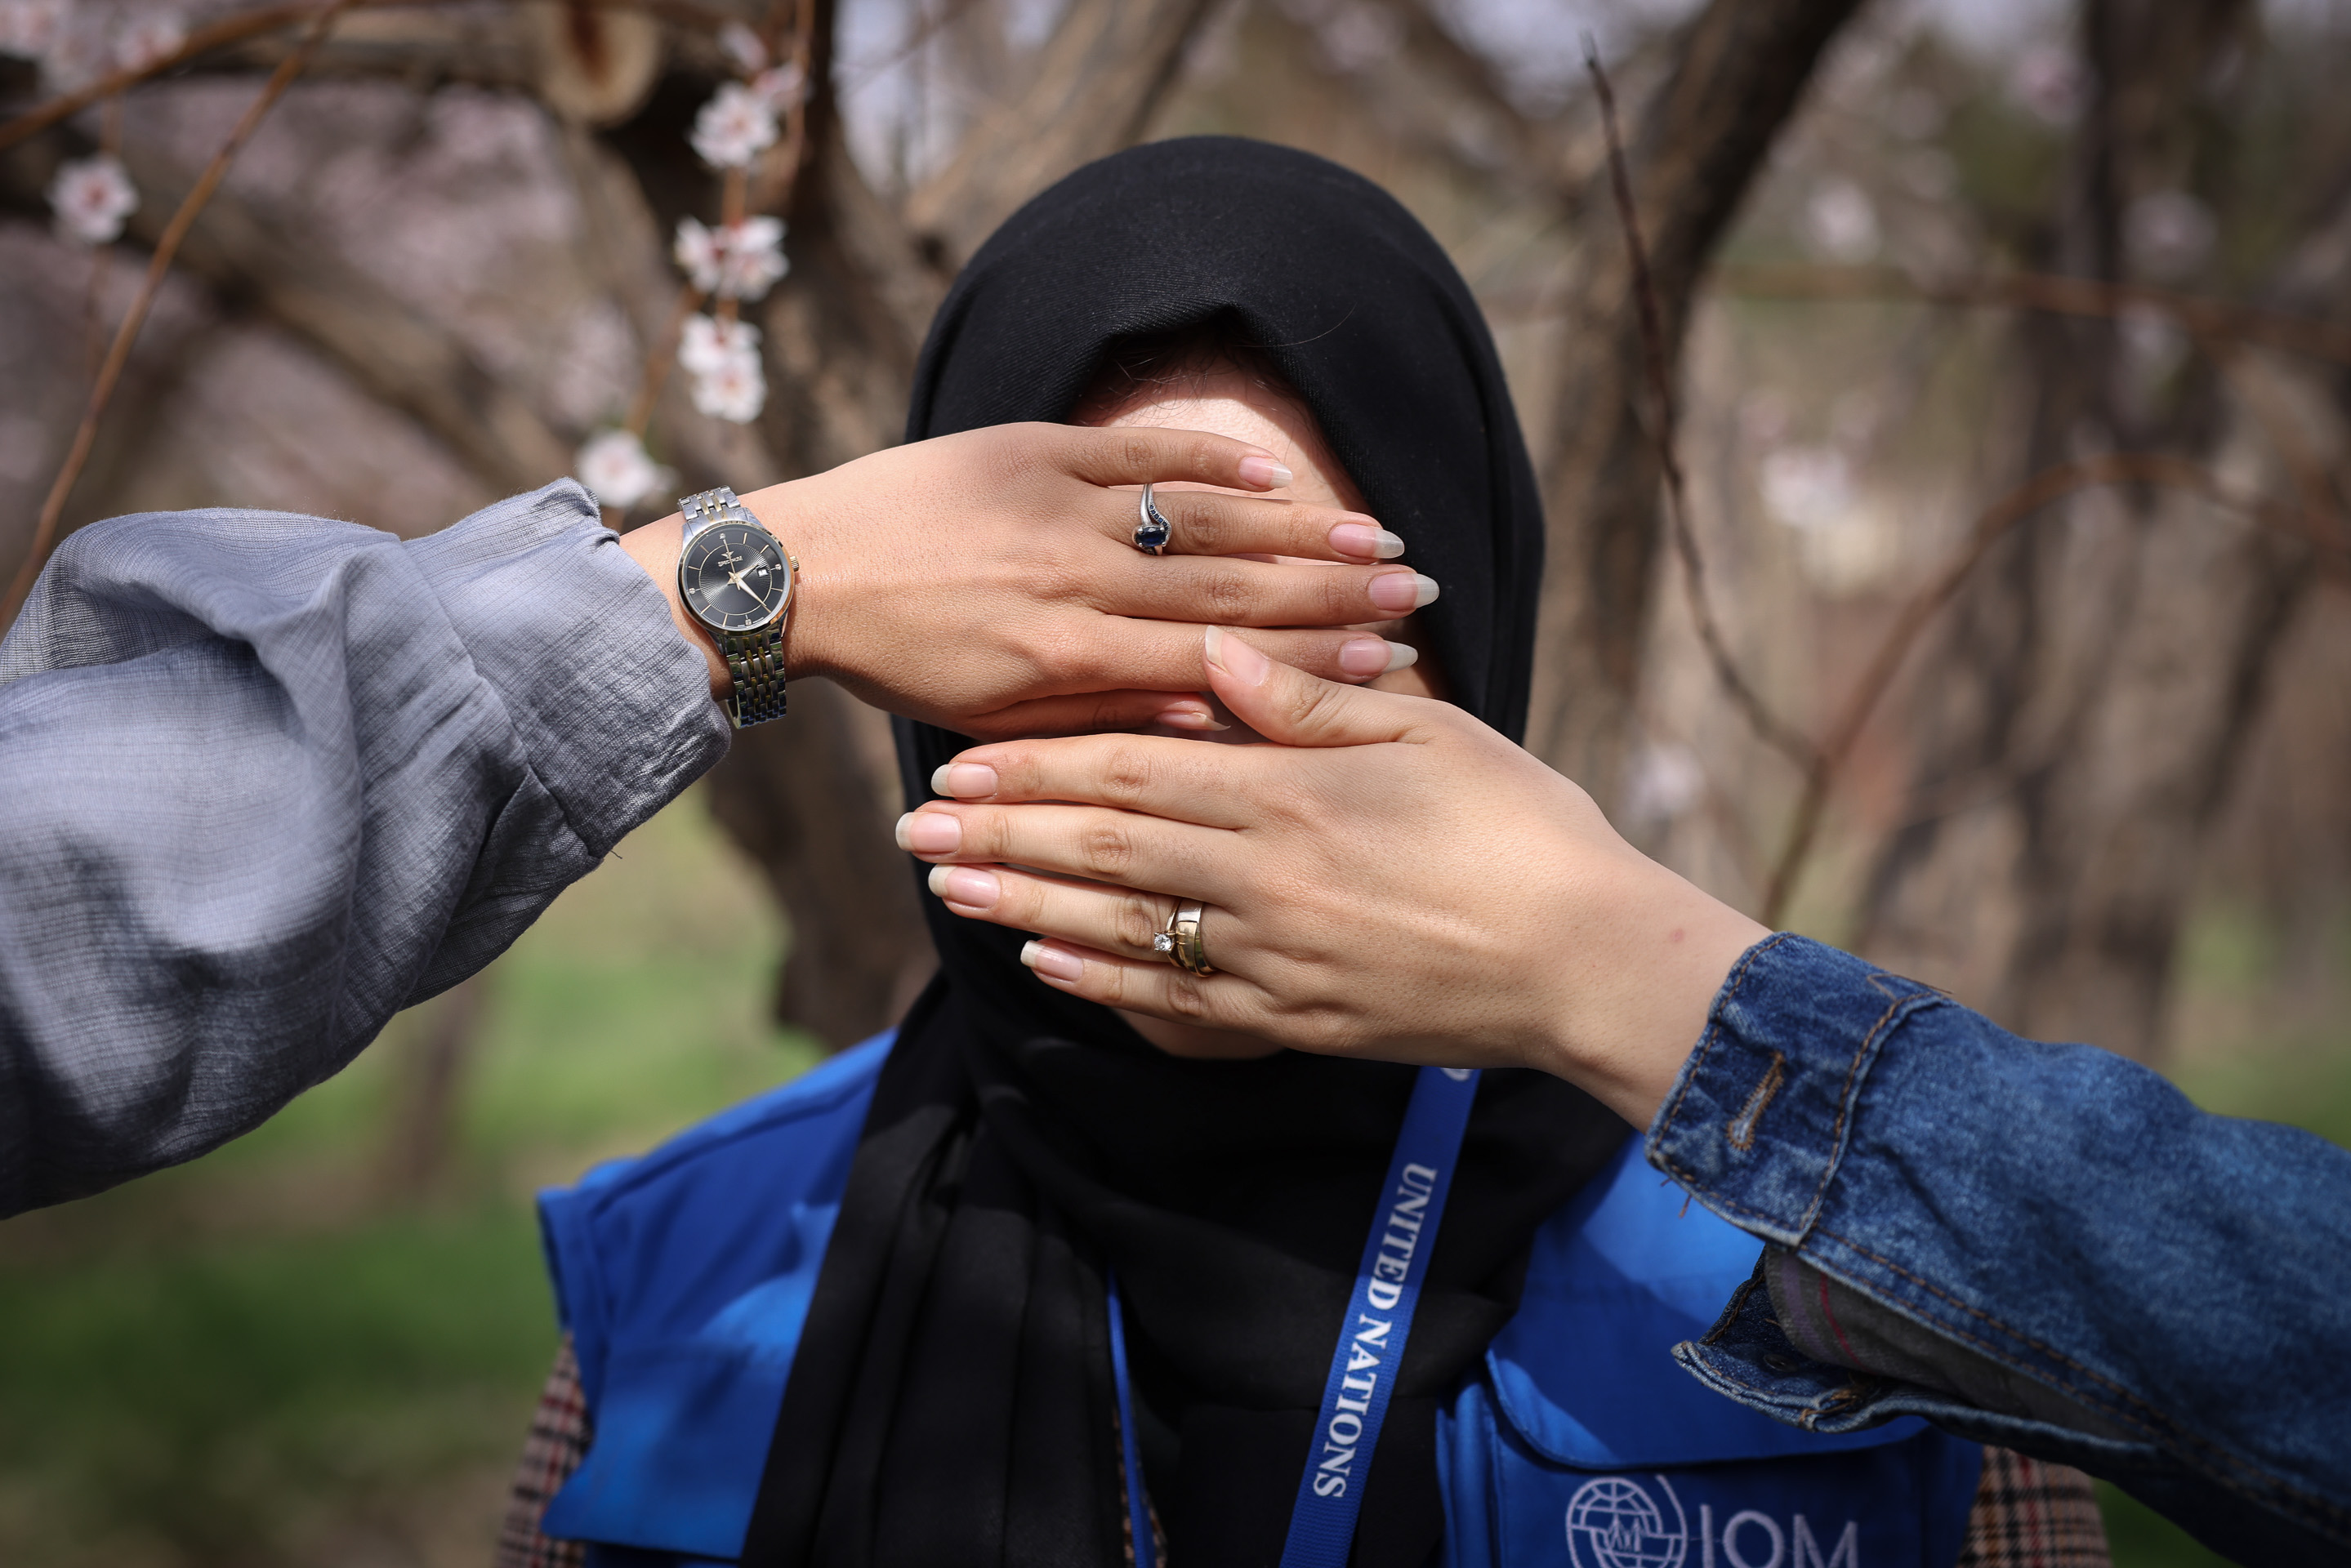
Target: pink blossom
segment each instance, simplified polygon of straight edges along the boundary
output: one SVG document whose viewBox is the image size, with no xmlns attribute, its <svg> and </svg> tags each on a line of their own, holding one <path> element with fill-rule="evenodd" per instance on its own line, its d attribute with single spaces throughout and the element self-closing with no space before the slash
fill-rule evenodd
<svg viewBox="0 0 2351 1568">
<path fill-rule="evenodd" d="M 757 216 L 712 230 L 690 216 L 680 221 L 674 254 L 698 291 L 742 300 L 758 299 L 789 270 L 780 244 L 786 228 L 778 218 Z"/>
<path fill-rule="evenodd" d="M 2017 59 L 2010 75 L 2009 88 L 2015 100 L 2044 124 L 2059 128 L 2072 123 L 2080 111 L 2087 89 L 2083 65 L 2074 52 L 2059 45 L 2046 42 L 2029 47 Z"/>
<path fill-rule="evenodd" d="M 0 55 L 36 59 L 43 58 L 56 44 L 63 19 L 60 0 L 0 0 Z"/>
<path fill-rule="evenodd" d="M 626 509 L 664 487 L 674 476 L 652 461 L 638 436 L 625 430 L 609 429 L 597 431 L 581 446 L 575 460 L 578 477 L 604 504 Z"/>
<path fill-rule="evenodd" d="M 684 323 L 677 356 L 678 363 L 690 373 L 700 375 L 729 361 L 748 360 L 757 365 L 758 329 L 742 321 L 724 322 L 704 314 L 690 315 Z"/>
<path fill-rule="evenodd" d="M 744 75 L 750 76 L 761 71 L 768 65 L 768 52 L 758 34 L 743 22 L 728 22 L 720 31 L 718 42 L 730 59 Z"/>
<path fill-rule="evenodd" d="M 762 369 L 756 359 L 731 358 L 695 378 L 692 395 L 696 409 L 707 416 L 745 424 L 758 417 L 764 405 L 766 389 Z"/>
<path fill-rule="evenodd" d="M 801 100 L 805 83 L 802 71 L 798 62 L 787 60 L 773 67 L 760 71 L 751 80 L 750 88 L 778 114 L 786 113 Z"/>
<path fill-rule="evenodd" d="M 122 68 L 136 71 L 144 69 L 174 55 L 186 41 L 186 28 L 182 19 L 172 12 L 156 10 L 143 13 L 123 27 L 115 39 L 114 54 L 117 64 Z"/>
<path fill-rule="evenodd" d="M 125 219 L 138 205 L 138 195 L 120 161 L 103 154 L 62 163 L 47 191 L 60 236 L 89 246 L 110 244 L 120 235 Z"/>
<path fill-rule="evenodd" d="M 756 418 L 764 404 L 766 387 L 758 345 L 758 331 L 747 323 L 722 321 L 699 314 L 687 317 L 681 337 L 677 362 L 694 377 L 693 400 L 698 410 L 712 417 L 743 423 Z"/>
<path fill-rule="evenodd" d="M 698 113 L 689 140 L 698 154 L 713 166 L 724 168 L 747 167 L 758 152 L 776 142 L 778 130 L 774 110 L 764 98 L 738 82 L 724 84 Z"/>
</svg>

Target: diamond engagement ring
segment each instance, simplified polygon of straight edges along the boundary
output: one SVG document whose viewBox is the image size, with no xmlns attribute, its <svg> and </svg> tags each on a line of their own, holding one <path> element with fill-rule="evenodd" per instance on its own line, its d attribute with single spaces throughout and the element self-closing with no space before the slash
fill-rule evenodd
<svg viewBox="0 0 2351 1568">
<path fill-rule="evenodd" d="M 1155 556 L 1163 554 L 1172 539 L 1172 523 L 1155 505 L 1153 497 L 1153 484 L 1146 482 L 1142 488 L 1139 507 L 1139 520 L 1133 535 L 1133 544 L 1140 552 Z"/>
<path fill-rule="evenodd" d="M 1154 952 L 1194 976 L 1207 976 L 1217 972 L 1207 962 L 1201 930 L 1203 909 L 1200 904 L 1178 904 L 1153 940 Z"/>
</svg>

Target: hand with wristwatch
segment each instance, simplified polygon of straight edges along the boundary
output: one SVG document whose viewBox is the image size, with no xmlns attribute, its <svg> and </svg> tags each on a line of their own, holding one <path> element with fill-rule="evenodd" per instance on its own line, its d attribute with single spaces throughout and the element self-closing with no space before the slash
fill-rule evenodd
<svg viewBox="0 0 2351 1568">
<path fill-rule="evenodd" d="M 664 591 L 680 630 L 706 651 L 714 692 L 738 727 L 784 715 L 786 676 L 826 675 L 875 706 L 979 738 L 1164 725 L 1198 731 L 1220 727 L 1200 690 L 1199 641 L 1205 624 L 1255 627 L 1257 639 L 1290 662 L 1335 680 L 1362 681 L 1411 661 L 1412 649 L 1359 628 L 1400 619 L 1434 597 L 1436 585 L 1393 560 L 1402 543 L 1363 514 L 1283 497 L 1291 472 L 1265 449 L 1203 432 L 1029 424 L 995 427 L 909 444 L 743 497 L 721 488 L 684 498 L 678 514 L 626 534 L 621 544 Z M 1210 487 L 1152 493 L 1146 486 L 1181 483 Z"/>
</svg>

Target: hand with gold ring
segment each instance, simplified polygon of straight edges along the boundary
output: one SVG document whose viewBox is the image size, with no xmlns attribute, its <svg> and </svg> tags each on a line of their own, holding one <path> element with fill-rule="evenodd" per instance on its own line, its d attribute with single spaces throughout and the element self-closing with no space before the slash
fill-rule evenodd
<svg viewBox="0 0 2351 1568">
<path fill-rule="evenodd" d="M 935 865 L 931 885 L 956 914 L 1039 934 L 1023 957 L 1044 983 L 1132 1013 L 1187 1026 L 1179 1053 L 1228 1055 L 1270 1046 L 1438 1064 L 1539 1066 L 1583 1085 L 1641 1126 L 1680 1066 L 1730 965 L 1765 929 L 1625 844 L 1582 790 L 1466 712 L 1434 700 L 1340 686 L 1273 662 L 1230 631 L 1209 631 L 1208 683 L 1231 711 L 1276 745 L 1217 746 L 1169 737 L 1116 735 L 976 746 L 939 770 L 933 786 L 956 800 L 929 803 L 900 822 L 900 844 Z M 1172 889 L 1200 906 L 1215 973 L 1192 973 L 1154 950 L 1171 927 Z"/>
</svg>

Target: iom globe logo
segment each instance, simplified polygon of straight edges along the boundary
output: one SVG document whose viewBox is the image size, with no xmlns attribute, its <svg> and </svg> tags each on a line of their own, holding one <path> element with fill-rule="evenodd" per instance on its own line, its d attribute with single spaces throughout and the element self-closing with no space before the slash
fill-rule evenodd
<svg viewBox="0 0 2351 1568">
<path fill-rule="evenodd" d="M 1652 1477 L 1664 1496 L 1665 1509 L 1640 1482 L 1626 1477 L 1606 1475 L 1586 1482 L 1573 1495 L 1565 1513 L 1565 1532 L 1574 1568 L 1681 1568 L 1688 1545 L 1687 1521 L 1680 1502 L 1664 1476 Z"/>
</svg>

